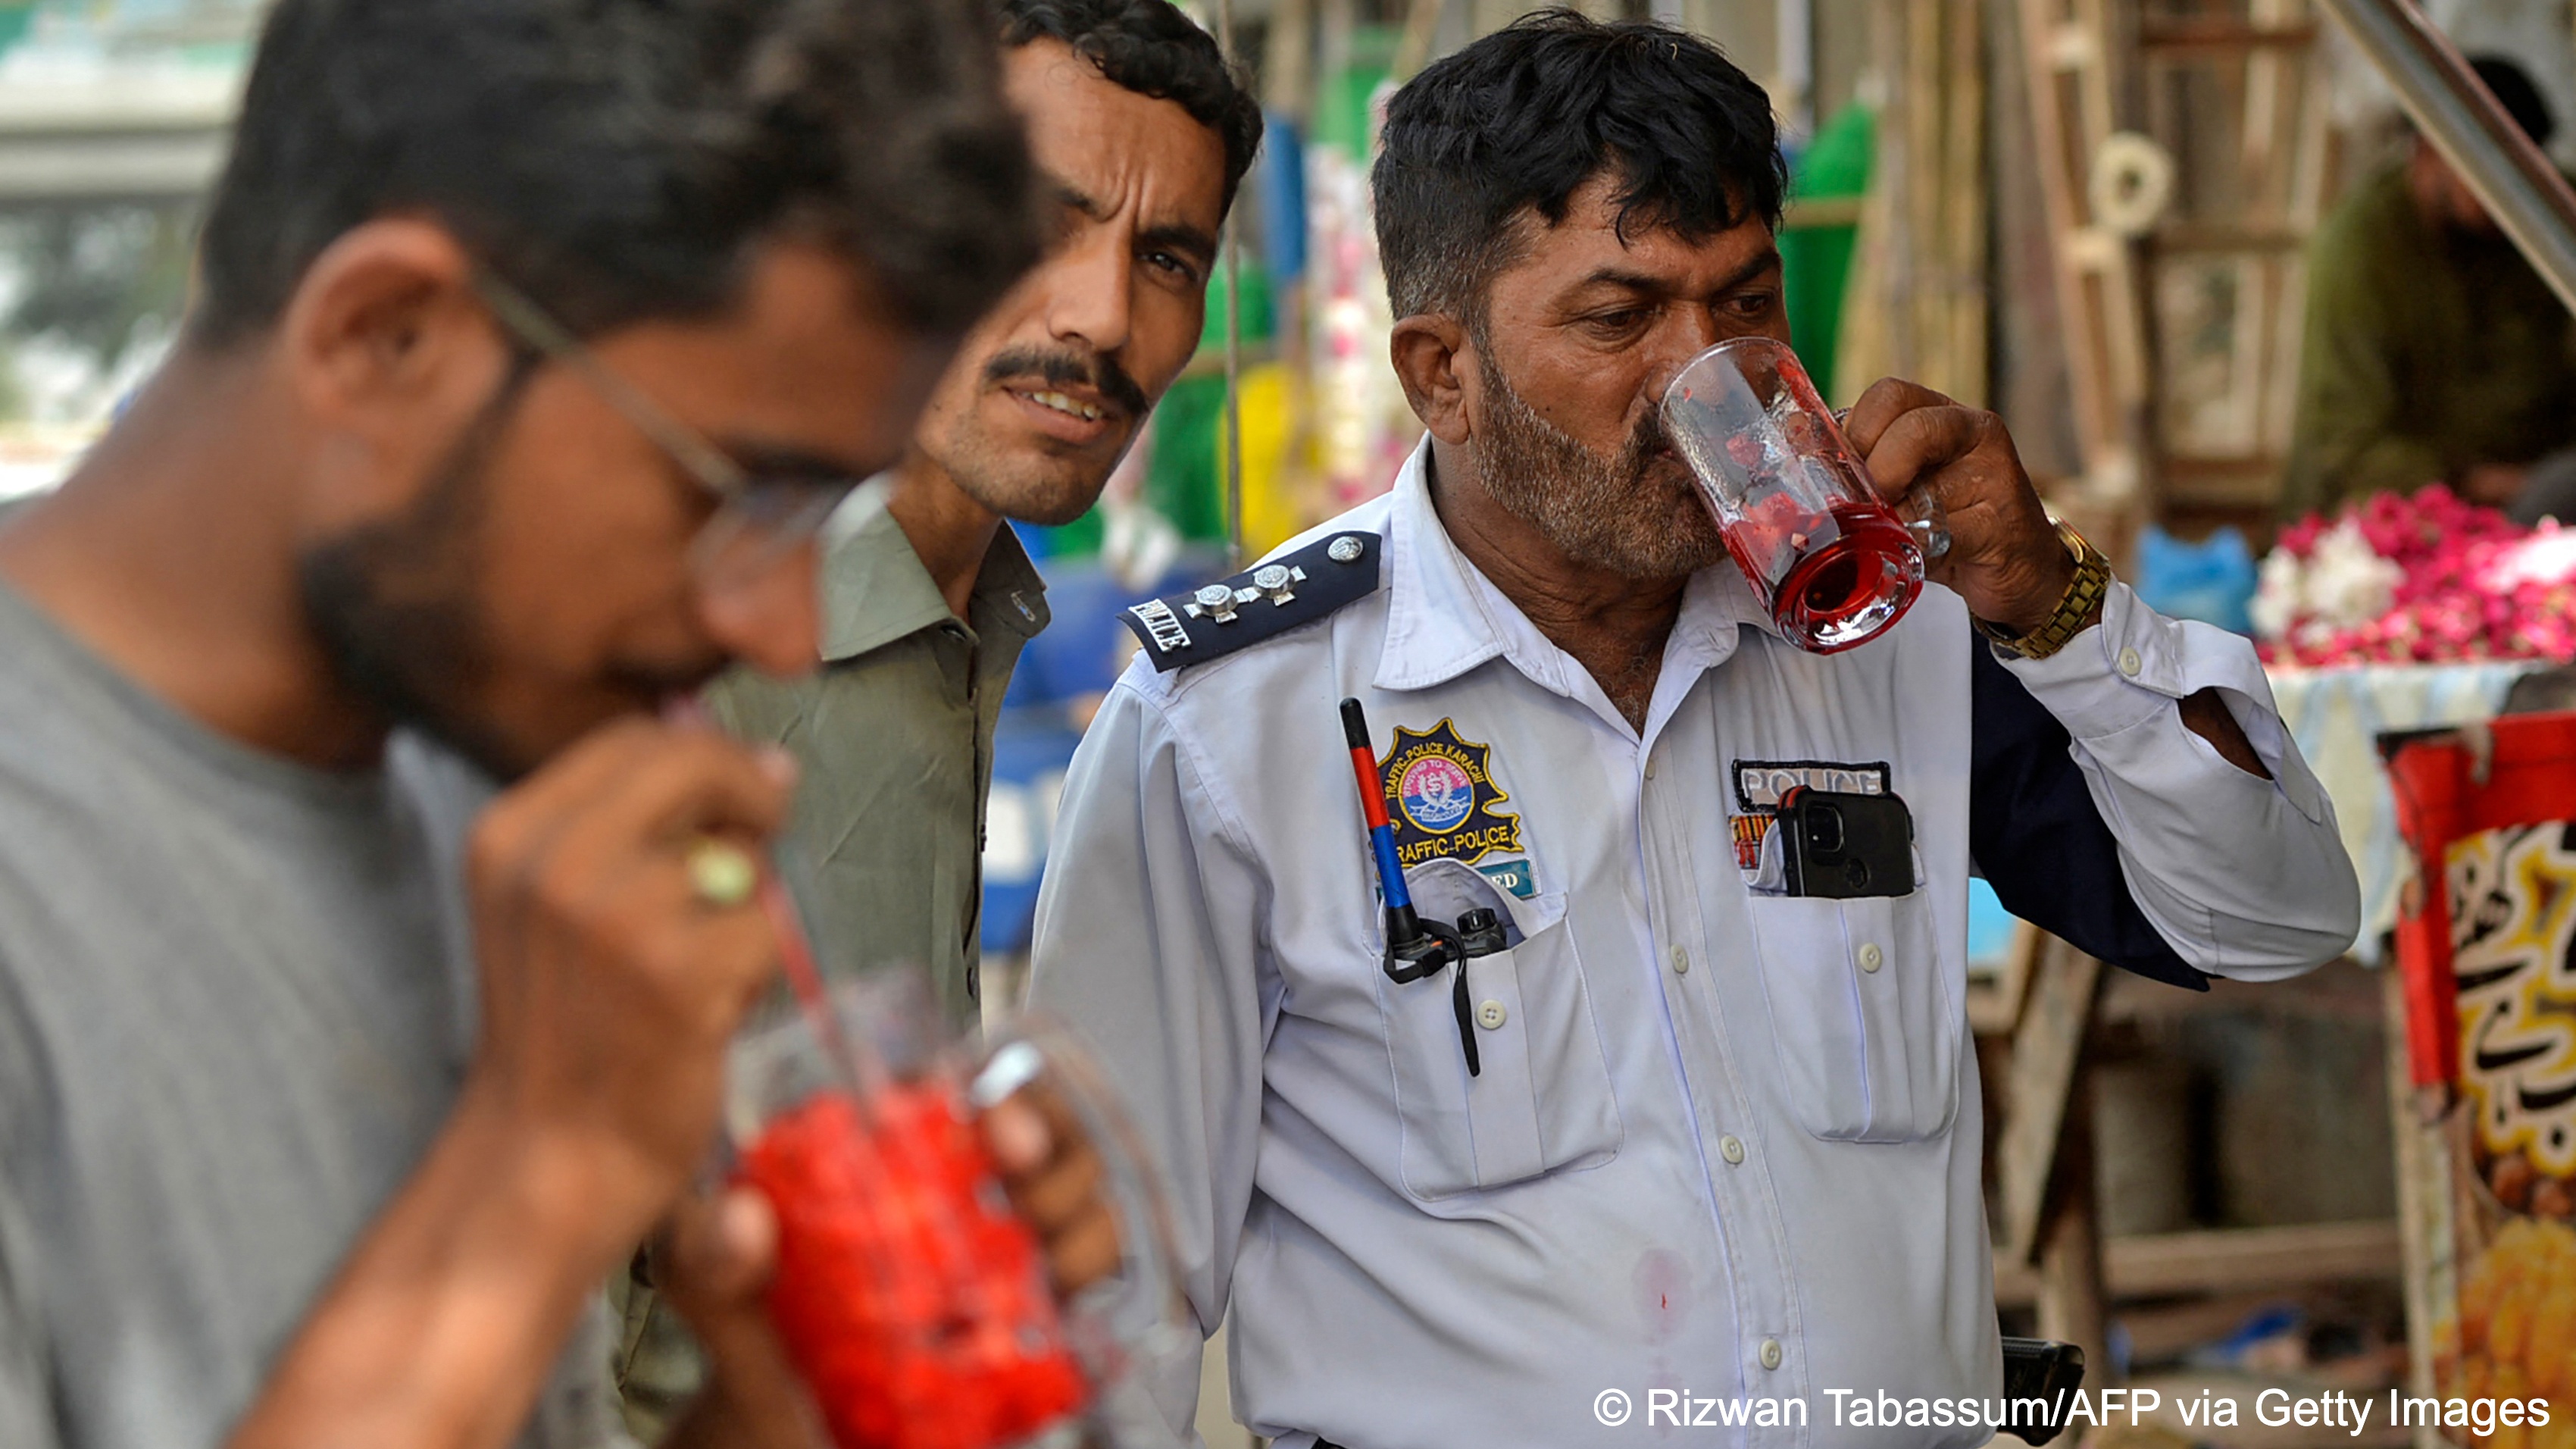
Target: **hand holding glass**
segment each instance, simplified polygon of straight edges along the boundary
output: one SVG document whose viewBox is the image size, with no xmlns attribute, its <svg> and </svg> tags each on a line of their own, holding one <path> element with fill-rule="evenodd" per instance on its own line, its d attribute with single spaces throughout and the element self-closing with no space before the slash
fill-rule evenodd
<svg viewBox="0 0 2576 1449">
<path fill-rule="evenodd" d="M 1179 1328 L 1180 1300 L 1160 1203 L 1119 1111 L 1066 1040 L 1017 1034 L 976 1068 L 973 1054 L 939 1027 L 925 977 L 893 970 L 831 988 L 829 1013 L 810 1012 L 742 1040 L 733 1061 L 735 1176 L 764 1194 L 778 1217 L 780 1258 L 768 1301 L 773 1320 L 840 1449 L 1009 1449 L 1084 1444 L 1113 1449 L 1178 1449 L 1143 1390 L 1185 1350 L 1194 1362 L 1199 1341 Z M 1077 1115 L 1103 1168 L 1103 1198 L 1119 1227 L 1120 1267 L 1060 1308 L 1050 1288 L 1044 1247 L 1011 1206 L 975 1116 L 1036 1081 Z"/>
<path fill-rule="evenodd" d="M 1929 489 L 1917 488 L 1906 498 L 1903 518 L 1880 499 L 1858 454 L 1788 346 L 1766 338 L 1743 338 L 1720 343 L 1690 361 L 1667 388 L 1660 413 L 1667 435 L 1694 475 L 1734 558 L 1786 637 L 1811 652 L 1833 654 L 1869 641 L 1893 626 L 1919 595 L 1928 558 L 1940 558 L 1950 547 L 1946 519 Z"/>
</svg>

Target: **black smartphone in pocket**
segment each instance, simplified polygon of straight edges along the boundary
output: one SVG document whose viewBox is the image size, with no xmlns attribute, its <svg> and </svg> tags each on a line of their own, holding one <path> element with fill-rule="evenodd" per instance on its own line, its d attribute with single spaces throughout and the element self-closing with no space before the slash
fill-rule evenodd
<svg viewBox="0 0 2576 1449">
<path fill-rule="evenodd" d="M 1781 831 L 1786 893 L 1793 896 L 1840 899 L 1905 896 L 1915 888 L 1910 811 L 1898 796 L 1846 793 L 1795 787 L 1781 795 L 1773 828 Z"/>
</svg>

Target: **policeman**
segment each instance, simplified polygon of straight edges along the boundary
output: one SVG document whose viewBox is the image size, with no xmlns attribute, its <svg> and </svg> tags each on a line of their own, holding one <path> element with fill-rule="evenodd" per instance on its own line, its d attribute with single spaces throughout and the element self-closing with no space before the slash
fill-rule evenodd
<svg viewBox="0 0 2576 1449">
<path fill-rule="evenodd" d="M 1035 996 L 1091 1036 L 1169 1172 L 1187 1291 L 1203 1327 L 1232 1311 L 1236 1409 L 1289 1449 L 1612 1443 L 1637 1430 L 1656 1389 L 1745 1404 L 1740 1432 L 1759 1444 L 1979 1444 L 1990 1428 L 1836 1429 L 1828 1389 L 1990 1399 L 1999 1384 L 1975 1064 L 1963 1009 L 1966 882 L 1978 868 L 2014 911 L 2121 965 L 2180 984 L 2286 977 L 2339 954 L 2357 929 L 2357 887 L 2325 798 L 2284 732 L 2248 645 L 2143 607 L 2087 544 L 2050 524 L 1998 420 L 1902 382 L 1871 388 L 1849 424 L 1883 490 L 1934 489 L 1956 539 L 1919 603 L 1887 636 L 1831 657 L 1786 642 L 1729 558 L 1655 423 L 1654 399 L 1681 362 L 1728 335 L 1786 336 L 1774 233 L 1783 185 L 1767 97 L 1712 47 L 1671 30 L 1550 13 L 1521 22 L 1427 69 L 1391 102 L 1374 184 L 1381 253 L 1398 317 L 1392 360 L 1429 434 L 1393 488 L 1237 579 L 1132 611 L 1142 653 L 1107 701 L 1071 768 L 1037 925 Z M 1903 802 L 1914 844 L 1861 895 L 1789 892 L 1768 866 L 1784 794 L 1796 788 Z M 1400 982 L 1336 705 L 1348 695 L 1373 723 L 1364 749 L 1413 906 L 1430 921 L 1494 912 L 1483 955 Z"/>
</svg>

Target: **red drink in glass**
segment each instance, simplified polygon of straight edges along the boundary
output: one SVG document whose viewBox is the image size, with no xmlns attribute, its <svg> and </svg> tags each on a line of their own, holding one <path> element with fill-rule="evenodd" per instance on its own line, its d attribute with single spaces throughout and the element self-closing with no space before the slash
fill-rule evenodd
<svg viewBox="0 0 2576 1449">
<path fill-rule="evenodd" d="M 1871 639 L 1901 616 L 1919 592 L 1923 578 L 1921 553 L 1912 536 L 1883 509 L 1837 502 L 1818 514 L 1783 494 L 1742 517 L 1720 526 L 1731 555 L 1770 604 L 1774 621 L 1789 638 L 1816 653 L 1835 653 Z"/>
<path fill-rule="evenodd" d="M 1015 1023 L 980 1061 L 940 1023 L 924 972 L 887 970 L 826 986 L 785 880 L 773 872 L 759 886 L 797 1006 L 793 1017 L 737 1038 L 729 1066 L 728 1114 L 736 1177 L 769 1200 L 779 1225 L 778 1267 L 767 1299 L 772 1321 L 839 1449 L 1058 1449 L 1077 1443 L 1115 1449 L 1173 1442 L 1146 1384 L 1199 1358 L 1202 1344 L 1187 1317 L 1160 1197 L 1130 1128 L 1079 1048 L 1043 1021 Z M 1037 1237 L 1012 1207 L 976 1122 L 978 1114 L 1029 1090 L 1072 1117 L 1100 1164 L 1099 1193 L 1117 1228 L 1118 1264 L 1060 1305 Z"/>
<path fill-rule="evenodd" d="M 1722 342 L 1687 363 L 1667 389 L 1661 408 L 1665 431 L 1695 477 L 1734 558 L 1788 640 L 1814 653 L 1836 653 L 1868 641 L 1892 626 L 1914 602 L 1924 582 L 1926 553 L 1938 558 L 1949 543 L 1936 501 L 1924 492 L 1908 500 L 1908 519 L 1901 519 L 1879 498 L 1859 458 L 1789 348 L 1766 338 Z"/>
<path fill-rule="evenodd" d="M 952 1092 L 913 1083 L 873 1094 L 865 1109 L 843 1092 L 821 1092 L 773 1121 L 741 1156 L 741 1176 L 767 1196 L 780 1219 L 779 1264 L 769 1303 L 774 1323 L 839 1445 L 847 1449 L 987 1449 L 1020 1443 L 1082 1411 L 1089 1393 L 1084 1374 L 1063 1342 L 1037 1244 L 1003 1198 L 980 1142 Z"/>
<path fill-rule="evenodd" d="M 1001 1449 L 1076 1430 L 1093 1398 L 1093 1378 L 1069 1342 L 1036 1237 L 1007 1201 L 951 1054 L 935 1044 L 926 990 L 906 981 L 849 983 L 795 1021 L 746 1039 L 734 1057 L 736 1176 L 768 1199 L 779 1224 L 779 1262 L 767 1305 L 783 1344 L 841 1449 Z"/>
</svg>

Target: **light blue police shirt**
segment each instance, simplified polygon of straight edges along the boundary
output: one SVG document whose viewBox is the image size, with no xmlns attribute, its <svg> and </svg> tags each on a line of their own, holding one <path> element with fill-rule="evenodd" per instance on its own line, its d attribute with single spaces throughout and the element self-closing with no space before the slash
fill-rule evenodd
<svg viewBox="0 0 2576 1449">
<path fill-rule="evenodd" d="M 1805 1426 L 1672 1429 L 1661 1435 L 1768 1446 L 1983 1443 L 1988 1429 L 1836 1429 L 1832 1391 L 1986 1398 L 1999 1389 L 1999 1342 L 1980 1178 L 1981 1100 L 1964 1007 L 1971 626 L 1958 596 L 1933 586 L 1889 636 L 1829 658 L 1784 643 L 1730 563 L 1691 580 L 1642 731 L 1460 554 L 1438 522 L 1418 451 L 1393 491 L 1298 541 L 1379 534 L 1383 587 L 1318 621 L 1169 674 L 1140 658 L 1112 691 L 1071 767 L 1036 923 L 1033 996 L 1094 1046 L 1167 1174 L 1186 1290 L 1203 1329 L 1232 1312 L 1233 1404 L 1253 1429 L 1298 1449 L 1319 1436 L 1354 1449 L 1634 1443 L 1670 1398 L 1805 1401 Z M 2281 727 L 2253 650 L 2235 635 L 2160 617 L 2115 585 L 2099 627 L 2014 675 L 2063 724 L 2139 907 L 2191 966 L 2237 979 L 2283 978 L 2341 953 L 2357 928 L 2357 890 L 2325 797 Z M 1357 791 L 1335 708 L 1346 694 L 1364 701 L 1417 906 L 1446 920 L 1481 904 L 1505 918 L 1513 947 L 1468 969 L 1482 1072 L 1466 1072 L 1447 974 L 1400 986 L 1379 970 L 1384 933 Z M 1762 890 L 1762 805 L 1789 783 L 1895 791 L 1916 821 L 1918 887 L 1904 896 L 1835 901 Z M 2177 699 L 2218 688 L 2275 779 L 2240 772 L 2179 722 Z M 1195 1383 L 1164 1391 L 1174 1422 L 1188 1423 Z"/>
</svg>

